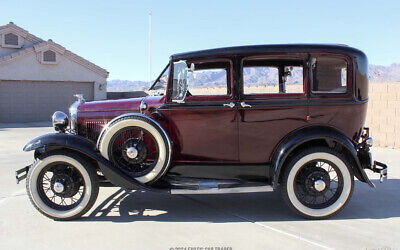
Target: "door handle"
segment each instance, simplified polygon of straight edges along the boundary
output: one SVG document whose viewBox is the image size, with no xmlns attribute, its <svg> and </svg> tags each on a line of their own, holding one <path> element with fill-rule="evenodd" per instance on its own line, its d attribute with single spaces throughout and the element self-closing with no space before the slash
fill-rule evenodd
<svg viewBox="0 0 400 250">
<path fill-rule="evenodd" d="M 240 102 L 241 107 L 246 108 L 251 108 L 252 106 L 251 105 L 244 102 Z"/>
<path fill-rule="evenodd" d="M 232 102 L 228 103 L 223 104 L 224 107 L 229 107 L 231 108 L 235 107 L 235 104 Z"/>
</svg>

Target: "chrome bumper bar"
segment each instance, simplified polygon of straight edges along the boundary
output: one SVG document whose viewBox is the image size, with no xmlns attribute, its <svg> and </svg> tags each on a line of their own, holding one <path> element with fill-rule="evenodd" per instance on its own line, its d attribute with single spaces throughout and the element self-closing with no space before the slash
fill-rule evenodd
<svg viewBox="0 0 400 250">
<path fill-rule="evenodd" d="M 386 164 L 376 161 L 373 162 L 372 170 L 373 172 L 381 174 L 380 175 L 380 181 L 381 183 L 387 180 L 387 168 L 388 168 Z"/>
<path fill-rule="evenodd" d="M 31 166 L 30 164 L 29 166 L 27 166 L 16 171 L 15 170 L 15 175 L 17 184 L 19 184 L 22 180 L 26 179 L 27 175 L 28 172 Z"/>
</svg>

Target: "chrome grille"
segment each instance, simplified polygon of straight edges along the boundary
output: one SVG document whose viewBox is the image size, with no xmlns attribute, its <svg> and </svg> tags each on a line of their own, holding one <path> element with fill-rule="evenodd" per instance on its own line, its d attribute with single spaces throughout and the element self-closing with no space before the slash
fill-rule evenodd
<svg viewBox="0 0 400 250">
<path fill-rule="evenodd" d="M 97 141 L 99 135 L 105 125 L 106 125 L 107 121 L 87 121 L 86 124 L 86 137 L 91 140 L 93 141 Z"/>
</svg>

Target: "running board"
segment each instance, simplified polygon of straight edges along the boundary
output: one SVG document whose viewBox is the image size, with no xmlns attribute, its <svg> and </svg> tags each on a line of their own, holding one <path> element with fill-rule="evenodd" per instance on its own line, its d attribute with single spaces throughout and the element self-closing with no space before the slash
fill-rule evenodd
<svg viewBox="0 0 400 250">
<path fill-rule="evenodd" d="M 263 186 L 243 186 L 239 187 L 223 188 L 215 188 L 193 189 L 171 189 L 170 192 L 172 194 L 220 194 L 239 193 L 243 193 L 264 192 L 272 192 L 274 188 L 270 185 L 265 185 Z"/>
</svg>

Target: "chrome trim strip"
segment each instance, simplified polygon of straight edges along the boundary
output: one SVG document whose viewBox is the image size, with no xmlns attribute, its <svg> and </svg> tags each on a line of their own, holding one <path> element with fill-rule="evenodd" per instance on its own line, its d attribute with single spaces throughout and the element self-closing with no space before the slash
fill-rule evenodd
<svg viewBox="0 0 400 250">
<path fill-rule="evenodd" d="M 171 194 L 219 194 L 238 193 L 242 193 L 263 192 L 272 192 L 274 188 L 270 185 L 266 185 L 264 186 L 240 187 L 228 188 L 220 188 L 200 189 L 195 190 L 187 189 L 171 189 Z"/>
</svg>

